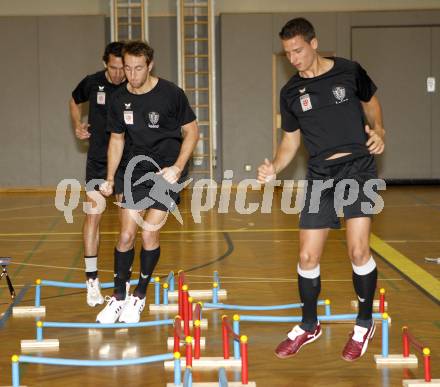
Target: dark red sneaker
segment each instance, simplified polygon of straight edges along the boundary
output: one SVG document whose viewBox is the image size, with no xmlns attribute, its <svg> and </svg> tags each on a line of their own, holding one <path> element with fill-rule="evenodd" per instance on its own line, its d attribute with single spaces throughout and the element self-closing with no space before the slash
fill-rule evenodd
<svg viewBox="0 0 440 387">
<path fill-rule="evenodd" d="M 322 333 L 321 327 L 319 321 L 317 325 L 313 332 L 305 331 L 297 325 L 288 333 L 288 337 L 283 341 L 279 344 L 275 351 L 276 356 L 281 359 L 284 359 L 295 356 L 299 350 L 305 345 L 310 343 L 314 341 L 320 337 Z"/>
<path fill-rule="evenodd" d="M 373 319 L 372 325 L 368 329 L 357 325 L 354 326 L 354 330 L 350 333 L 348 342 L 346 344 L 342 352 L 342 358 L 347 361 L 354 361 L 361 357 L 366 351 L 368 346 L 368 342 L 372 339 L 375 332 L 375 324 Z"/>
</svg>

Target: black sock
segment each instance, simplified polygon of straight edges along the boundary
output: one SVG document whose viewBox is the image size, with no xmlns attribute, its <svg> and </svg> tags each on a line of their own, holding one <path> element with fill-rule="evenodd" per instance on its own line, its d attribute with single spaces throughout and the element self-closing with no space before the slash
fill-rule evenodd
<svg viewBox="0 0 440 387">
<path fill-rule="evenodd" d="M 370 268 L 374 267 L 370 272 L 361 275 L 353 271 L 352 277 L 353 281 L 354 288 L 358 297 L 358 304 L 359 306 L 358 311 L 358 315 L 356 320 L 356 324 L 363 327 L 368 328 L 371 326 L 372 320 L 373 305 L 375 292 L 377 283 L 377 269 L 373 259 L 373 263 L 369 262 Z"/>
<path fill-rule="evenodd" d="M 87 279 L 91 279 L 95 280 L 98 276 L 98 271 L 95 271 L 91 272 L 86 272 L 86 277 Z"/>
<path fill-rule="evenodd" d="M 302 322 L 300 325 L 301 329 L 312 332 L 315 330 L 317 323 L 317 303 L 318 299 L 321 289 L 321 282 L 319 272 L 319 265 L 318 268 L 318 276 L 314 278 L 308 278 L 301 276 L 301 274 L 298 274 L 298 285 L 301 302 L 303 303 L 302 312 Z M 305 271 L 301 270 L 304 275 Z"/>
<path fill-rule="evenodd" d="M 115 271 L 114 284 L 115 286 L 114 295 L 116 299 L 121 300 L 125 299 L 126 295 L 126 283 L 128 279 L 129 271 L 134 259 L 134 248 L 126 252 L 120 252 L 115 247 L 114 256 L 115 261 L 114 266 Z"/>
<path fill-rule="evenodd" d="M 141 267 L 138 285 L 137 286 L 133 294 L 137 297 L 141 298 L 145 298 L 147 289 L 149 283 L 154 270 L 158 262 L 160 255 L 160 247 L 153 250 L 145 250 L 142 248 L 140 255 Z"/>
</svg>

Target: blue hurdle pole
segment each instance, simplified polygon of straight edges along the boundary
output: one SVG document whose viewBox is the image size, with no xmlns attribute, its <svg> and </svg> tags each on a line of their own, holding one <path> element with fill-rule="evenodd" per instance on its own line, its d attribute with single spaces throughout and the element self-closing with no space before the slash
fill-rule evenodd
<svg viewBox="0 0 440 387">
<path fill-rule="evenodd" d="M 218 302 L 218 283 L 216 282 L 213 283 L 212 298 L 212 302 L 215 304 L 219 303 Z"/>
<path fill-rule="evenodd" d="M 155 284 L 154 282 L 155 288 L 155 304 L 158 305 L 160 304 L 160 277 L 155 277 Z"/>
<path fill-rule="evenodd" d="M 175 352 L 174 355 L 174 384 L 177 385 L 181 385 L 181 363 L 180 359 L 181 355 L 179 352 Z"/>
<path fill-rule="evenodd" d="M 185 370 L 184 377 L 184 387 L 192 387 L 192 370 L 190 366 L 187 366 Z"/>
<path fill-rule="evenodd" d="M 38 341 L 42 341 L 43 339 L 43 325 L 42 321 L 37 321 L 36 324 L 36 340 Z"/>
<path fill-rule="evenodd" d="M 240 336 L 240 325 L 239 320 L 240 322 L 240 316 L 236 314 L 233 317 L 233 331 L 236 335 Z M 235 359 L 239 359 L 241 358 L 240 353 L 240 342 L 234 338 L 233 342 L 234 356 Z"/>
<path fill-rule="evenodd" d="M 210 308 L 215 308 L 227 310 L 231 310 L 254 311 L 271 311 L 276 310 L 295 309 L 300 309 L 303 305 L 302 303 L 271 305 L 260 306 L 256 305 L 238 305 L 218 303 L 204 303 L 204 307 L 209 309 Z M 321 300 L 316 303 L 320 306 L 326 305 L 324 300 Z M 327 309 L 330 310 L 330 308 Z"/>
<path fill-rule="evenodd" d="M 169 301 L 168 300 L 168 290 L 169 286 L 168 283 L 164 283 L 163 286 L 163 303 L 164 305 L 168 305 Z"/>
<path fill-rule="evenodd" d="M 328 299 L 326 299 L 325 302 L 325 314 L 326 316 L 330 316 L 331 314 L 331 306 L 330 308 L 331 301 Z"/>
<path fill-rule="evenodd" d="M 35 307 L 40 307 L 41 305 L 41 280 L 39 279 L 36 280 L 35 289 Z"/>
<path fill-rule="evenodd" d="M 158 326 L 169 325 L 173 325 L 174 321 L 173 319 L 168 319 L 164 320 L 148 321 L 143 321 L 136 323 L 112 323 L 108 324 L 94 323 L 85 323 L 63 322 L 46 322 L 48 321 L 41 322 L 43 327 L 50 328 L 77 328 L 81 329 L 84 328 L 89 329 L 93 328 L 98 329 L 104 329 L 127 328 L 137 328 Z"/>
<path fill-rule="evenodd" d="M 19 360 L 19 356 L 15 355 L 13 355 L 11 361 L 12 359 L 12 387 L 19 387 L 20 385 L 20 379 Z"/>
<path fill-rule="evenodd" d="M 223 367 L 219 368 L 219 387 L 227 387 L 228 385 L 228 383 L 225 369 L 226 368 Z"/>
<path fill-rule="evenodd" d="M 269 316 L 247 315 L 240 315 L 240 320 L 243 321 L 266 322 L 281 322 L 279 323 L 288 322 L 301 322 L 302 318 L 301 316 Z M 327 316 L 323 315 L 317 317 L 319 321 L 328 322 L 342 320 L 355 320 L 358 314 L 340 314 L 336 315 Z M 373 313 L 373 318 L 377 319 L 383 316 L 379 313 Z"/>
<path fill-rule="evenodd" d="M 214 271 L 214 278 L 213 282 L 217 283 L 218 285 L 218 289 L 221 289 L 221 285 L 219 275 L 218 276 L 218 271 Z"/>
<path fill-rule="evenodd" d="M 388 358 L 389 350 L 389 324 L 388 317 L 389 317 L 387 313 L 383 313 L 382 316 L 382 356 L 386 358 L 387 356 Z"/>
<path fill-rule="evenodd" d="M 51 365 L 76 366 L 87 367 L 103 367 L 124 366 L 146 364 L 162 361 L 171 360 L 174 358 L 174 354 L 168 353 L 166 354 L 154 355 L 145 357 L 129 359 L 115 360 L 88 360 L 74 359 L 60 358 L 38 357 L 21 355 L 19 358 L 20 363 L 42 364 Z"/>
<path fill-rule="evenodd" d="M 169 284 L 169 291 L 174 292 L 175 290 L 175 279 L 174 272 L 170 272 L 167 279 L 167 283 Z"/>
</svg>

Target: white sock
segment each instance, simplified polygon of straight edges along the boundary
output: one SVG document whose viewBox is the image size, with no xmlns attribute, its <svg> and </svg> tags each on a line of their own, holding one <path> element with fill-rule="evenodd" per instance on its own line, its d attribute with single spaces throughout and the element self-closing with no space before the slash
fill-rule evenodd
<svg viewBox="0 0 440 387">
<path fill-rule="evenodd" d="M 97 267 L 97 261 L 98 257 L 96 256 L 94 257 L 86 257 L 84 258 L 85 262 L 85 272 L 94 272 L 98 270 Z"/>
</svg>

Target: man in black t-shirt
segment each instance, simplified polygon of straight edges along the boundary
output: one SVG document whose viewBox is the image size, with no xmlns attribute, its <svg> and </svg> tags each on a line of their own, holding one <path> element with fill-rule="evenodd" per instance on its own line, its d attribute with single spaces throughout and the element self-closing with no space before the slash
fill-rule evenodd
<svg viewBox="0 0 440 387">
<path fill-rule="evenodd" d="M 113 42 L 106 46 L 103 58 L 105 69 L 94 74 L 86 76 L 77 86 L 73 92 L 70 102 L 70 113 L 76 137 L 81 140 L 88 140 L 89 146 L 87 155 L 86 178 L 86 196 L 85 200 L 95 207 L 97 205 L 94 199 L 95 195 L 101 195 L 97 189 L 99 182 L 94 179 L 105 180 L 107 173 L 107 152 L 110 135 L 106 130 L 107 118 L 107 112 L 110 95 L 125 81 L 125 74 L 123 70 L 122 55 L 123 42 Z M 84 252 L 87 292 L 87 302 L 91 307 L 104 302 L 100 289 L 97 265 L 99 242 L 99 226 L 102 214 L 86 214 L 83 229 Z M 123 165 L 118 173 L 118 183 L 115 192 L 120 201 L 122 191 Z M 89 101 L 88 123 L 82 122 L 81 116 L 81 105 Z"/>
<path fill-rule="evenodd" d="M 321 287 L 319 263 L 330 228 L 340 228 L 337 202 L 355 193 L 356 199 L 342 208 L 346 222 L 346 233 L 348 253 L 353 269 L 353 284 L 359 300 L 359 311 L 354 328 L 342 352 L 343 360 L 354 361 L 364 354 L 375 330 L 372 309 L 377 280 L 377 268 L 369 248 L 371 215 L 365 213 L 363 204 L 372 202 L 364 190 L 377 175 L 373 155 L 382 153 L 384 149 L 384 133 L 380 103 L 374 95 L 376 87 L 365 71 L 358 63 L 340 58 L 324 58 L 316 52 L 318 44 L 313 26 L 302 17 L 288 22 L 279 33 L 287 58 L 298 71 L 281 90 L 280 98 L 281 126 L 284 131 L 283 138 L 273 161 L 265 160 L 258 170 L 259 183 L 269 182 L 292 161 L 299 147 L 301 135 L 310 156 L 308 164 L 307 183 L 305 190 L 305 204 L 300 217 L 300 241 L 299 262 L 297 267 L 299 292 L 302 303 L 302 323 L 293 328 L 274 351 L 279 358 L 287 358 L 295 355 L 303 345 L 313 342 L 322 334 L 321 327 L 317 317 L 317 302 Z M 345 187 L 346 178 L 355 183 L 350 189 Z M 336 189 L 339 182 L 343 183 L 341 193 Z"/>
<path fill-rule="evenodd" d="M 165 224 L 169 212 L 179 201 L 178 193 L 186 173 L 186 166 L 199 138 L 199 134 L 195 116 L 183 91 L 171 82 L 151 75 L 153 64 L 153 49 L 144 42 L 134 41 L 126 44 L 123 51 L 124 70 L 129 83 L 113 94 L 110 103 L 108 118 L 108 128 L 112 132 L 108 152 L 108 164 L 107 181 L 101 185 L 101 192 L 107 196 L 112 194 L 116 169 L 121 159 L 124 141 L 130 140 L 132 159 L 128 165 L 124 182 L 123 208 L 121 212 L 121 230 L 115 252 L 115 290 L 107 305 L 97 316 L 97 321 L 103 323 L 112 323 L 118 320 L 122 322 L 133 323 L 138 322 L 145 305 L 147 287 L 160 256 L 159 235 L 161 227 Z M 140 255 L 140 275 L 138 284 L 132 295 L 127 294 L 125 284 L 134 259 L 134 245 L 140 219 L 142 223 L 142 245 Z"/>
</svg>

